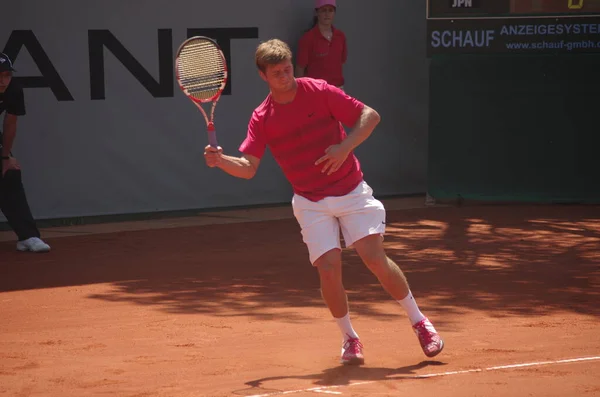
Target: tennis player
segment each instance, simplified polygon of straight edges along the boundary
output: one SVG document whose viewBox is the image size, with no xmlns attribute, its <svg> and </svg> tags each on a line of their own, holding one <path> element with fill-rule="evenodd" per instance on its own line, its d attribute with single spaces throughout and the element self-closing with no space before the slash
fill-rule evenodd
<svg viewBox="0 0 600 397">
<path fill-rule="evenodd" d="M 254 58 L 260 75 L 268 85 L 270 93 L 252 114 L 245 139 L 240 145 L 241 157 L 224 155 L 221 147 L 206 146 L 204 156 L 208 167 L 217 167 L 235 177 L 250 179 L 255 175 L 268 146 L 293 188 L 292 207 L 308 250 L 310 262 L 319 272 L 322 297 L 338 325 L 343 338 L 341 364 L 364 364 L 363 346 L 350 320 L 347 296 L 342 281 L 341 246 L 339 232 L 341 228 L 346 246 L 354 248 L 365 264 L 378 279 L 383 287 L 405 310 L 426 356 L 433 357 L 442 351 L 444 343 L 428 318 L 420 311 L 402 271 L 386 254 L 383 246 L 386 212 L 382 203 L 373 197 L 373 190 L 364 180 L 360 165 L 352 151 L 368 138 L 381 119 L 376 111 L 323 80 L 308 78 L 294 78 L 291 50 L 287 44 L 275 38 L 259 45 Z M 351 129 L 347 135 L 344 130 L 343 124 Z"/>
</svg>

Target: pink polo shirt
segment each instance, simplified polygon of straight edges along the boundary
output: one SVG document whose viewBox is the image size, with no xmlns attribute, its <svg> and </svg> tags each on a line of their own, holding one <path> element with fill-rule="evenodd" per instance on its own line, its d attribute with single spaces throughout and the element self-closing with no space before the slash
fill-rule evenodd
<svg viewBox="0 0 600 397">
<path fill-rule="evenodd" d="M 331 41 L 327 40 L 320 31 L 317 25 L 301 37 L 298 48 L 297 59 L 297 65 L 305 68 L 305 76 L 317 79 L 322 79 L 333 85 L 339 87 L 344 85 L 343 66 L 347 59 L 347 47 L 345 34 L 340 29 L 332 28 L 332 37 Z"/>
<path fill-rule="evenodd" d="M 321 172 L 324 164 L 313 164 L 325 154 L 325 150 L 332 145 L 339 144 L 346 136 L 343 126 L 351 127 L 357 122 L 364 107 L 363 103 L 349 96 L 339 89 L 323 81 L 310 78 L 297 78 L 297 92 L 293 102 L 286 104 L 277 104 L 269 94 L 262 104 L 255 109 L 250 120 L 246 137 L 239 149 L 242 153 L 262 158 L 267 146 L 293 188 L 293 192 L 315 202 L 330 196 L 342 196 L 348 194 L 364 179 L 358 159 L 352 152 L 339 169 L 330 175 Z"/>
</svg>

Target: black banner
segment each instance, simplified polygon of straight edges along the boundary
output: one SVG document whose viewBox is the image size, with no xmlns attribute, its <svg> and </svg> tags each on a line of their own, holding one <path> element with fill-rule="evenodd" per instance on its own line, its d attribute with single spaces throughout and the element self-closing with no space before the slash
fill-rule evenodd
<svg viewBox="0 0 600 397">
<path fill-rule="evenodd" d="M 463 19 L 445 20 L 428 19 L 427 24 L 427 56 L 446 54 L 480 54 L 511 53 L 520 54 L 587 53 L 600 53 L 600 16 L 593 17 L 537 18 L 477 19 Z"/>
</svg>

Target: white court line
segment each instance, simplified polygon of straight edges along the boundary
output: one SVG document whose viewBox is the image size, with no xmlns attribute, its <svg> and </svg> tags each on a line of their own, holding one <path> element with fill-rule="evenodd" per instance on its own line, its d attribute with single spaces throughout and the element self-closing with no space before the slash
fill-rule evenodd
<svg viewBox="0 0 600 397">
<path fill-rule="evenodd" d="M 600 360 L 600 356 L 595 356 L 591 357 L 587 357 L 568 359 L 515 364 L 496 366 L 486 368 L 452 371 L 420 375 L 412 375 L 392 377 L 388 380 L 401 379 L 420 379 L 454 375 L 472 373 L 491 371 L 495 371 L 507 369 L 515 369 L 527 367 L 572 363 L 588 361 Z M 340 392 L 331 391 L 328 389 L 334 389 L 344 387 L 348 387 L 375 383 L 378 381 L 366 381 L 353 383 L 346 385 L 336 385 L 311 388 L 268 393 L 262 394 L 250 395 L 245 397 L 266 397 L 299 393 L 304 392 L 310 392 L 332 394 L 343 394 Z"/>
</svg>

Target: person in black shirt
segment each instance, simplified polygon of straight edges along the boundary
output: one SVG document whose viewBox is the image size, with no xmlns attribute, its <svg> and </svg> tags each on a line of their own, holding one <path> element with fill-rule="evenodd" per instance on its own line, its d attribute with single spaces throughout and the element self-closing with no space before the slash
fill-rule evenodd
<svg viewBox="0 0 600 397">
<path fill-rule="evenodd" d="M 29 207 L 22 182 L 20 165 L 12 155 L 12 150 L 16 135 L 16 129 L 18 116 L 26 115 L 24 100 L 24 94 L 22 89 L 12 78 L 12 74 L 15 70 L 9 57 L 5 53 L 0 53 L 0 115 L 6 111 L 0 135 L 0 147 L 2 159 L 0 167 L 0 209 L 6 218 L 10 226 L 17 235 L 18 241 L 16 246 L 18 251 L 41 252 L 46 252 L 50 251 L 50 246 L 40 239 L 40 234 Z"/>
</svg>

